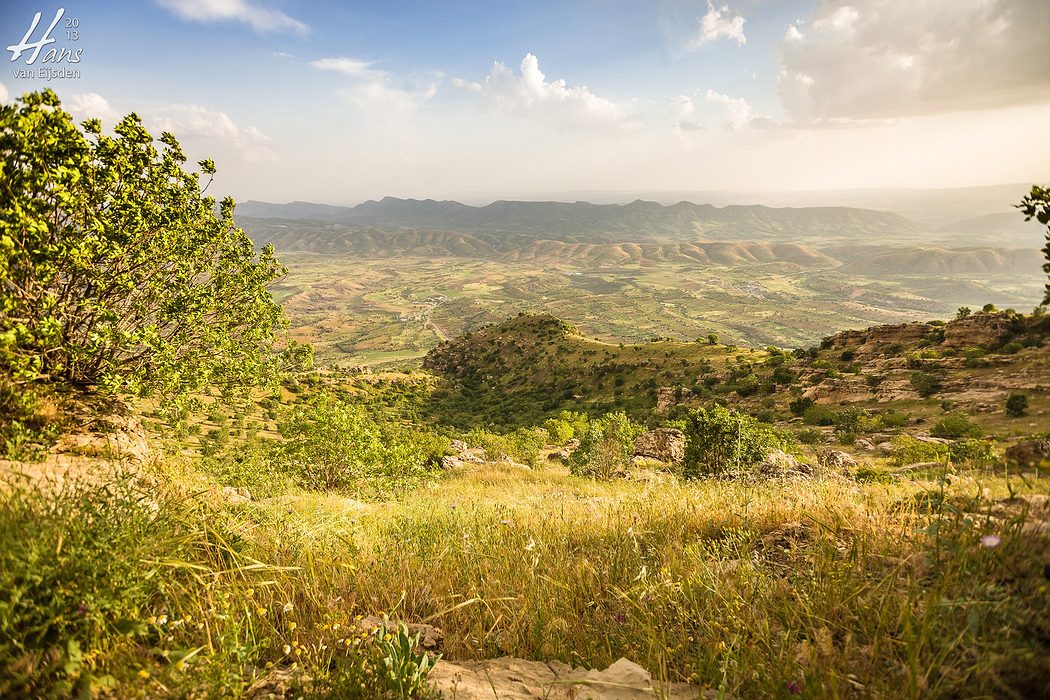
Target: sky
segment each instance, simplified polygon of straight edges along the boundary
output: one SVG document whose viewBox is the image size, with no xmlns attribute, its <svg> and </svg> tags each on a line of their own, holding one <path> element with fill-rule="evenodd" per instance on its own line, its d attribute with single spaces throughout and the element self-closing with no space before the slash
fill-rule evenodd
<svg viewBox="0 0 1050 700">
<path fill-rule="evenodd" d="M 214 157 L 219 170 L 215 190 L 242 199 L 350 204 L 386 196 L 471 200 L 547 197 L 579 192 L 788 191 L 876 188 L 938 188 L 1050 181 L 1050 2 L 1039 0 L 532 0 L 338 2 L 331 0 L 161 0 L 74 2 L 6 0 L 0 8 L 0 32 L 9 69 L 0 76 L 0 101 L 11 102 L 25 92 L 51 86 L 76 118 L 100 117 L 110 129 L 120 117 L 134 111 L 154 134 L 171 130 L 192 158 Z M 35 52 L 29 45 L 46 37 L 55 40 Z"/>
</svg>

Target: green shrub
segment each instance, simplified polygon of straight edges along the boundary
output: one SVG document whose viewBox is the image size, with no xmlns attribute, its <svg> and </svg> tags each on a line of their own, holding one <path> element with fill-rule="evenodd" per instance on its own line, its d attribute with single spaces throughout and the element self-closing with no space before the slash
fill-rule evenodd
<svg viewBox="0 0 1050 700">
<path fill-rule="evenodd" d="M 954 412 L 944 416 L 932 426 L 931 433 L 934 437 L 950 439 L 980 437 L 983 433 L 979 425 L 970 420 L 965 414 Z"/>
<path fill-rule="evenodd" d="M 999 462 L 999 455 L 995 452 L 993 441 L 969 438 L 956 441 L 949 445 L 949 455 L 953 462 L 960 463 L 968 463 L 974 466 L 983 467 L 991 466 Z"/>
<path fill-rule="evenodd" d="M 178 510 L 153 489 L 148 494 L 144 486 L 125 473 L 101 485 L 72 480 L 60 484 L 53 493 L 16 476 L 4 477 L 0 502 L 0 621 L 0 697 L 74 697 L 90 684 L 91 674 L 87 659 L 112 645 L 113 630 L 141 624 L 143 613 L 192 576 L 188 569 L 176 565 L 190 555 L 194 540 L 183 530 Z M 21 671 L 14 673 L 14 664 L 21 662 Z"/>
<path fill-rule="evenodd" d="M 899 429 L 908 423 L 910 419 L 909 414 L 901 413 L 894 411 L 888 411 L 881 414 L 877 417 L 878 424 L 882 427 L 889 429 Z"/>
<path fill-rule="evenodd" d="M 547 431 L 548 437 L 551 443 L 557 445 L 565 445 L 574 435 L 573 427 L 561 419 L 552 418 L 544 421 L 543 428 Z"/>
<path fill-rule="evenodd" d="M 531 466 L 537 463 L 540 450 L 546 441 L 546 435 L 544 431 L 531 428 L 520 428 L 510 433 L 504 434 L 497 434 L 478 429 L 473 429 L 464 436 L 464 440 L 472 447 L 484 449 L 486 460 L 495 461 L 512 461 Z"/>
<path fill-rule="evenodd" d="M 824 438 L 823 432 L 814 428 L 804 428 L 796 432 L 796 436 L 799 441 L 804 444 L 811 445 L 822 443 Z"/>
<path fill-rule="evenodd" d="M 268 498 L 284 493 L 294 480 L 283 462 L 280 444 L 270 440 L 256 439 L 231 449 L 203 458 L 200 465 L 202 470 L 212 475 L 221 485 L 247 488 L 254 498 Z"/>
<path fill-rule="evenodd" d="M 1016 417 L 1024 416 L 1027 412 L 1028 406 L 1028 400 L 1026 395 L 1021 393 L 1012 393 L 1007 399 L 1005 408 L 1007 416 Z"/>
<path fill-rule="evenodd" d="M 808 425 L 827 426 L 833 425 L 835 421 L 835 412 L 825 406 L 814 404 L 805 410 L 802 415 L 804 423 Z"/>
<path fill-rule="evenodd" d="M 917 371 L 912 374 L 910 378 L 910 382 L 915 391 L 921 396 L 925 398 L 933 395 L 940 391 L 942 386 L 941 378 L 938 375 L 921 371 Z"/>
<path fill-rule="evenodd" d="M 906 435 L 900 435 L 894 440 L 895 446 L 893 454 L 895 463 L 899 466 L 916 463 L 927 462 L 938 462 L 946 460 L 949 455 L 949 447 L 945 444 L 921 441 Z"/>
<path fill-rule="evenodd" d="M 998 349 L 999 354 L 1015 354 L 1019 352 L 1024 349 L 1024 345 L 1018 342 L 1009 342 Z"/>
<path fill-rule="evenodd" d="M 724 407 L 715 405 L 707 409 L 697 409 L 688 415 L 685 428 L 686 444 L 683 473 L 688 479 L 733 470 L 744 470 L 760 462 L 770 451 L 785 447 L 785 441 L 770 427 L 745 414 L 734 412 Z"/>
<path fill-rule="evenodd" d="M 599 479 L 609 479 L 621 474 L 628 468 L 634 440 L 641 431 L 639 427 L 634 426 L 624 413 L 616 412 L 591 422 L 589 429 L 582 439 L 580 445 L 572 454 L 569 463 L 571 473 L 578 476 L 584 476 Z"/>
<path fill-rule="evenodd" d="M 795 416 L 803 416 L 810 407 L 814 405 L 814 399 L 807 397 L 800 397 L 793 400 L 789 403 L 789 411 Z"/>
</svg>

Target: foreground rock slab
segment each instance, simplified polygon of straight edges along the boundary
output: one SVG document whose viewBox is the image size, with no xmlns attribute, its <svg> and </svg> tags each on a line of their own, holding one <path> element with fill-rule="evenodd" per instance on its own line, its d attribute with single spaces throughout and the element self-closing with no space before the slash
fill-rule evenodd
<svg viewBox="0 0 1050 700">
<path fill-rule="evenodd" d="M 437 664 L 429 676 L 430 684 L 448 700 L 530 700 L 544 698 L 550 700 L 590 700 L 595 699 L 628 700 L 662 698 L 677 700 L 714 698 L 717 694 L 682 683 L 672 683 L 661 687 L 644 668 L 622 657 L 603 671 L 580 669 L 558 662 L 541 662 L 507 657 L 492 660 L 456 663 L 442 661 Z"/>
</svg>

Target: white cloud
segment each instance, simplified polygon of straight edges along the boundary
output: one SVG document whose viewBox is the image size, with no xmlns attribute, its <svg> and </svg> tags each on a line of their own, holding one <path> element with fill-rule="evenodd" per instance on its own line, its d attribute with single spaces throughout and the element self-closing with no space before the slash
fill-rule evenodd
<svg viewBox="0 0 1050 700">
<path fill-rule="evenodd" d="M 744 45 L 746 41 L 744 26 L 746 20 L 743 16 L 732 14 L 728 5 L 724 4 L 717 6 L 711 0 L 707 0 L 709 11 L 700 19 L 698 33 L 689 41 L 689 49 L 695 49 L 722 38 L 738 41 L 738 45 Z"/>
<path fill-rule="evenodd" d="M 296 57 L 292 54 L 287 52 L 279 51 L 274 51 L 273 56 L 278 58 L 293 59 Z"/>
<path fill-rule="evenodd" d="M 790 25 L 779 46 L 780 62 L 779 92 L 783 104 L 796 123 L 827 123 L 890 118 L 1050 102 L 1050 73 L 1041 57 L 1050 56 L 1050 4 L 1044 0 L 984 0 L 966 3 L 955 0 L 873 0 L 855 5 L 845 0 L 821 0 L 807 22 Z"/>
<path fill-rule="evenodd" d="M 0 82 L 0 102 L 5 103 L 9 101 L 9 94 L 7 88 Z"/>
<path fill-rule="evenodd" d="M 690 97 L 684 95 L 680 95 L 673 100 L 673 115 L 675 120 L 678 121 L 684 119 L 694 112 L 695 107 Z"/>
<path fill-rule="evenodd" d="M 744 98 L 733 98 L 709 89 L 706 94 L 707 101 L 720 107 L 724 110 L 726 128 L 733 130 L 739 130 L 749 125 L 752 120 L 750 104 Z"/>
<path fill-rule="evenodd" d="M 483 87 L 480 83 L 473 81 L 467 81 L 461 78 L 453 78 L 450 82 L 453 87 L 459 89 L 475 93 L 483 91 Z"/>
<path fill-rule="evenodd" d="M 375 65 L 375 61 L 367 61 L 360 59 L 344 57 L 318 59 L 309 64 L 317 69 L 337 72 L 350 77 L 373 80 L 387 77 L 383 71 L 372 70 L 371 66 Z"/>
<path fill-rule="evenodd" d="M 320 70 L 335 72 L 353 79 L 349 85 L 339 88 L 336 93 L 367 116 L 385 119 L 404 119 L 413 114 L 421 104 L 436 94 L 438 83 L 433 80 L 421 83 L 409 80 L 401 87 L 395 86 L 393 77 L 386 71 L 373 68 L 376 62 L 347 57 L 333 57 L 312 61 L 310 65 Z M 435 74 L 437 80 L 442 79 Z"/>
<path fill-rule="evenodd" d="M 239 127 L 226 113 L 198 105 L 173 104 L 158 108 L 145 116 L 146 126 L 156 135 L 163 131 L 170 131 L 180 140 L 218 140 L 234 146 L 244 159 L 253 162 L 269 162 L 277 160 L 277 156 L 271 146 L 272 140 L 255 126 Z"/>
<path fill-rule="evenodd" d="M 289 31 L 301 35 L 306 35 L 310 28 L 302 22 L 293 18 L 278 10 L 261 6 L 251 0 L 157 0 L 158 4 L 184 20 L 207 23 L 229 21 L 242 22 L 258 32 L 267 33 Z"/>
<path fill-rule="evenodd" d="M 117 119 L 119 115 L 110 105 L 107 100 L 97 93 L 75 94 L 66 106 L 69 112 L 79 119 L 98 118 L 104 123 L 108 123 Z"/>
<path fill-rule="evenodd" d="M 634 129 L 638 125 L 614 103 L 597 95 L 588 86 L 569 86 L 564 79 L 548 81 L 540 69 L 538 58 L 529 52 L 522 61 L 519 74 L 499 61 L 494 63 L 480 90 L 498 110 L 511 115 L 536 119 L 561 128 L 627 130 Z"/>
</svg>

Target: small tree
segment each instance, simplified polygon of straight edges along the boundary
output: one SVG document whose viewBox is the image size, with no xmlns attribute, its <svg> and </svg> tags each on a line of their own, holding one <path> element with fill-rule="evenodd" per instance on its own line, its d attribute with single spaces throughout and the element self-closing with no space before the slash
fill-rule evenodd
<svg viewBox="0 0 1050 700">
<path fill-rule="evenodd" d="M 1012 393 L 1008 398 L 1005 406 L 1006 414 L 1011 417 L 1020 417 L 1026 415 L 1028 408 L 1028 400 L 1026 395 L 1021 393 Z"/>
<path fill-rule="evenodd" d="M 746 469 L 760 462 L 771 450 L 783 448 L 783 440 L 768 426 L 747 415 L 731 411 L 723 406 L 714 405 L 707 409 L 697 409 L 688 415 L 685 428 L 686 446 L 683 464 L 683 474 L 687 478 L 719 473 L 732 469 Z"/>
<path fill-rule="evenodd" d="M 273 349 L 286 320 L 265 287 L 285 272 L 268 245 L 257 254 L 252 241 L 233 222 L 234 201 L 204 196 L 200 178 L 215 175 L 211 160 L 199 161 L 200 172 L 185 171 L 186 158 L 174 136 L 163 132 L 158 145 L 134 113 L 119 121 L 112 136 L 103 134 L 98 119 L 89 119 L 78 129 L 54 92 L 47 90 L 22 96 L 19 104 L 0 105 L 0 151 L 3 155 L 0 208 L 0 372 L 22 383 L 38 379 L 56 379 L 145 396 L 158 393 L 177 398 L 215 388 L 226 397 L 245 387 L 265 385 L 275 388 L 278 369 L 288 357 Z M 302 347 L 292 354 L 305 360 Z"/>
<path fill-rule="evenodd" d="M 961 319 L 969 317 L 972 313 L 971 307 L 963 306 L 957 310 L 956 319 Z"/>
<path fill-rule="evenodd" d="M 1047 226 L 1046 237 L 1046 244 L 1043 248 L 1042 252 L 1046 261 L 1043 265 L 1043 270 L 1050 278 L 1050 188 L 1033 186 L 1029 194 L 1025 196 L 1020 204 L 1016 205 L 1023 212 L 1026 222 L 1034 218 L 1040 223 Z M 1045 285 L 1045 294 L 1041 305 L 1050 305 L 1050 281 Z"/>
<path fill-rule="evenodd" d="M 609 479 L 625 472 L 629 465 L 634 440 L 640 432 L 622 411 L 592 421 L 578 448 L 572 454 L 569 463 L 571 473 L 578 476 L 585 476 L 598 479 Z"/>
</svg>

